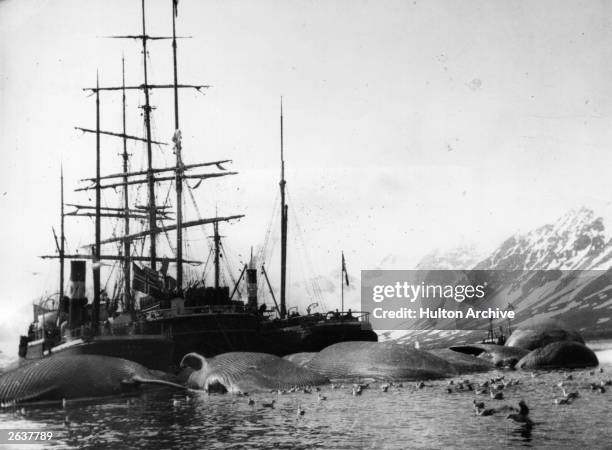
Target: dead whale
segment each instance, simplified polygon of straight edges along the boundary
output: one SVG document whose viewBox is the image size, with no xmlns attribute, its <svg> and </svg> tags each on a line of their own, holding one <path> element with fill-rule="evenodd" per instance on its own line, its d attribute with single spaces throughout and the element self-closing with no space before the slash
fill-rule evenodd
<svg viewBox="0 0 612 450">
<path fill-rule="evenodd" d="M 516 367 L 522 369 L 571 369 L 597 366 L 599 362 L 594 352 L 583 344 L 571 341 L 559 341 L 547 345 L 530 352 L 517 363 Z"/>
<path fill-rule="evenodd" d="M 555 319 L 537 319 L 533 318 L 521 323 L 513 332 L 509 337 L 505 345 L 509 347 L 517 347 L 529 350 L 534 350 L 556 341 L 571 341 L 583 344 L 585 343 L 581 335 L 562 321 Z"/>
<path fill-rule="evenodd" d="M 332 379 L 368 378 L 384 380 L 417 380 L 443 378 L 457 374 L 457 370 L 445 360 L 425 351 L 418 350 L 411 346 L 386 342 L 366 342 L 357 341 L 337 343 L 325 348 L 312 358 L 306 367 L 322 375 Z"/>
<path fill-rule="evenodd" d="M 450 350 L 476 356 L 489 362 L 498 367 L 514 367 L 519 360 L 530 352 L 525 349 L 517 347 L 509 347 L 500 345 L 476 343 L 450 347 Z"/>
<path fill-rule="evenodd" d="M 186 372 L 185 381 L 187 388 L 201 389 L 211 392 L 221 392 L 240 393 L 278 389 L 288 389 L 293 387 L 321 385 L 330 382 L 326 377 L 277 356 L 262 353 L 240 352 L 230 352 L 207 358 L 195 353 L 190 353 L 184 356 L 181 362 L 181 368 Z"/>
<path fill-rule="evenodd" d="M 65 400 L 112 396 L 137 392 L 145 385 L 161 385 L 185 390 L 183 386 L 164 380 L 138 363 L 119 358 L 94 355 L 63 355 L 59 354 L 28 363 L 0 375 L 0 404 L 4 407 L 27 403 L 49 404 L 60 403 Z"/>
<path fill-rule="evenodd" d="M 428 349 L 427 352 L 436 356 L 450 363 L 456 370 L 460 374 L 478 372 L 484 372 L 495 369 L 495 365 L 491 362 L 480 358 L 472 354 L 454 351 L 455 350 L 448 348 L 450 349 Z"/>
</svg>

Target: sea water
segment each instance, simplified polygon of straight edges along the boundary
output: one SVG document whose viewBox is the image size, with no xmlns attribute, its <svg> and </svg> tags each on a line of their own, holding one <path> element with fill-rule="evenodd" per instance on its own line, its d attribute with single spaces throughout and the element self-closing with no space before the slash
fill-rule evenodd
<svg viewBox="0 0 612 450">
<path fill-rule="evenodd" d="M 421 448 L 495 448 L 612 449 L 612 385 L 604 394 L 590 390 L 588 383 L 612 379 L 612 340 L 589 343 L 597 352 L 604 372 L 587 370 L 539 372 L 517 371 L 498 371 L 454 377 L 455 382 L 465 379 L 478 383 L 497 376 L 519 380 L 519 384 L 506 387 L 503 400 L 493 400 L 487 395 L 478 395 L 471 391 L 447 393 L 449 379 L 426 382 L 420 390 L 414 382 L 405 382 L 402 387 L 393 386 L 384 394 L 377 383 L 373 383 L 359 396 L 351 395 L 351 385 L 321 387 L 321 394 L 327 400 L 319 400 L 315 390 L 310 394 L 257 393 L 250 395 L 256 405 L 248 405 L 248 398 L 229 395 L 186 394 L 163 390 L 131 398 L 119 397 L 102 401 L 69 404 L 64 408 L 18 408 L 0 413 L 0 428 L 15 429 L 52 430 L 55 436 L 54 441 L 36 445 L 51 448 L 141 448 L 145 449 L 306 448 L 340 449 L 357 448 L 390 449 Z M 535 425 L 528 429 L 506 418 L 507 412 L 485 417 L 475 415 L 472 405 L 474 399 L 485 402 L 487 407 L 514 406 L 523 398 L 528 405 Z M 554 398 L 562 395 L 556 384 L 563 380 L 569 391 L 578 390 L 581 396 L 569 405 L 554 405 Z M 276 399 L 275 408 L 265 408 L 261 404 Z M 304 415 L 297 415 L 298 408 L 305 411 Z M 570 372 L 574 380 L 565 380 Z"/>
</svg>

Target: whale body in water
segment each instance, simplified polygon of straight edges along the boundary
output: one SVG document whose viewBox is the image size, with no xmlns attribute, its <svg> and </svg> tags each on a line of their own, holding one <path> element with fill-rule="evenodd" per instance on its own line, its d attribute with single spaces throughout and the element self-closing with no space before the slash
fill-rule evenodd
<svg viewBox="0 0 612 450">
<path fill-rule="evenodd" d="M 187 373 L 183 377 L 188 388 L 201 389 L 211 392 L 220 392 L 241 393 L 277 389 L 288 389 L 293 387 L 321 385 L 329 382 L 328 378 L 280 357 L 268 354 L 249 352 L 229 352 L 209 358 L 205 358 L 197 353 L 190 353 L 184 356 L 181 362 L 181 368 Z"/>
<path fill-rule="evenodd" d="M 57 354 L 15 368 L 0 375 L 0 404 L 4 407 L 27 403 L 53 404 L 65 400 L 112 396 L 137 392 L 144 385 L 162 385 L 184 390 L 183 386 L 162 379 L 138 363 L 119 358 L 95 355 L 65 355 Z"/>
<path fill-rule="evenodd" d="M 522 369 L 571 369 L 597 366 L 599 362 L 597 357 L 593 351 L 581 343 L 572 341 L 558 341 L 537 349 L 529 353 L 518 362 L 516 367 Z"/>
<path fill-rule="evenodd" d="M 407 345 L 388 342 L 368 342 L 354 341 L 334 344 L 323 349 L 304 366 L 331 379 L 370 378 L 384 380 L 416 380 L 442 378 L 457 374 L 457 370 L 448 362 L 432 354 Z"/>
</svg>

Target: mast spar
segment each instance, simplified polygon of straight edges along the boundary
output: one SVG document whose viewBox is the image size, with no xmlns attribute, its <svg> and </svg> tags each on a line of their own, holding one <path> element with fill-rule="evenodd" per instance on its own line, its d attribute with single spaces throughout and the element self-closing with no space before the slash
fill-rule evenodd
<svg viewBox="0 0 612 450">
<path fill-rule="evenodd" d="M 146 131 L 147 151 L 147 170 L 148 198 L 150 241 L 150 261 L 151 269 L 156 270 L 156 264 L 157 260 L 156 251 L 156 214 L 155 187 L 154 178 L 152 170 L 152 160 L 151 129 L 150 116 L 151 110 L 148 85 L 147 52 L 147 42 L 145 12 L 145 0 L 142 0 L 142 34 L 143 56 L 144 86 L 145 105 L 143 107 Z"/>
<path fill-rule="evenodd" d="M 60 209 L 61 220 L 60 225 L 60 244 L 59 248 L 60 264 L 60 283 L 59 287 L 60 299 L 58 304 L 58 308 L 61 307 L 64 297 L 64 271 L 65 251 L 64 212 L 64 185 L 63 162 L 60 167 L 60 198 L 61 202 Z M 72 315 L 72 301 L 69 304 L 69 326 Z"/>
<path fill-rule="evenodd" d="M 214 242 L 214 284 L 215 288 L 219 288 L 220 282 L 220 237 L 219 233 L 218 222 L 214 222 L 213 224 L 214 232 L 214 237 L 213 235 Z"/>
<path fill-rule="evenodd" d="M 282 98 L 281 96 L 280 113 L 280 145 L 281 167 L 281 179 L 279 183 L 281 198 L 281 272 L 280 305 L 280 314 L 281 318 L 286 318 L 286 272 L 287 250 L 287 214 L 288 206 L 286 205 L 285 192 L 286 182 L 284 172 L 284 158 L 283 135 L 283 117 Z"/>
<path fill-rule="evenodd" d="M 176 248 L 177 266 L 176 270 L 177 280 L 177 285 L 179 296 L 182 291 L 183 281 L 183 266 L 182 262 L 183 256 L 182 231 L 182 201 L 183 173 L 184 171 L 181 156 L 181 133 L 179 129 L 178 89 L 177 60 L 176 18 L 178 13 L 178 0 L 172 0 L 172 37 L 173 59 L 173 77 L 175 132 L 174 140 L 175 142 L 176 168 L 175 172 L 176 204 L 177 215 Z"/>
<path fill-rule="evenodd" d="M 95 210 L 95 245 L 93 251 L 93 276 L 94 298 L 92 313 L 92 326 L 95 331 L 97 328 L 99 319 L 100 297 L 100 255 L 101 225 L 100 221 L 101 215 L 101 199 L 100 176 L 100 106 L 99 91 L 96 91 L 96 167 Z M 99 77 L 97 73 L 96 83 L 99 87 Z"/>
<path fill-rule="evenodd" d="M 124 221 L 124 231 L 126 236 L 130 234 L 130 215 L 128 185 L 128 162 L 129 156 L 127 150 L 126 123 L 126 102 L 125 79 L 125 60 L 122 56 L 122 116 L 123 140 L 123 192 L 124 212 L 125 216 Z M 124 289 L 124 306 L 127 311 L 132 311 L 132 307 L 130 285 L 131 272 L 130 249 L 130 241 L 126 239 L 123 243 L 124 260 L 123 265 Z"/>
</svg>

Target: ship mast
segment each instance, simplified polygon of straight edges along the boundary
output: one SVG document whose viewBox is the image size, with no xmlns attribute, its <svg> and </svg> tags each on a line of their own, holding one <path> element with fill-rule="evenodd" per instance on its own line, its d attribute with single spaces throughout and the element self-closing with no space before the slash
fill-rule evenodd
<svg viewBox="0 0 612 450">
<path fill-rule="evenodd" d="M 100 255 L 101 225 L 100 221 L 101 215 L 101 200 L 100 177 L 100 106 L 99 91 L 97 88 L 96 93 L 96 165 L 95 198 L 95 240 L 93 264 L 93 276 L 94 298 L 92 313 L 92 326 L 93 330 L 97 329 L 99 317 L 100 297 Z M 99 88 L 99 78 L 97 74 L 96 83 L 96 87 Z"/>
<path fill-rule="evenodd" d="M 176 211 L 177 215 L 176 250 L 177 267 L 176 271 L 178 294 L 182 294 L 183 278 L 183 260 L 182 227 L 182 199 L 183 177 L 183 166 L 181 156 L 181 140 L 179 128 L 178 91 L 177 58 L 177 50 L 176 27 L 175 20 L 178 13 L 178 0 L 172 0 L 172 37 L 173 59 L 173 78 L 175 130 L 176 178 L 175 184 L 176 186 Z"/>
<path fill-rule="evenodd" d="M 147 42 L 145 14 L 145 0 L 142 0 L 142 34 L 143 56 L 144 84 L 145 105 L 143 107 L 146 131 L 147 153 L 147 171 L 149 227 L 150 233 L 150 261 L 151 269 L 156 270 L 156 264 L 157 260 L 156 251 L 156 230 L 157 226 L 156 213 L 155 184 L 152 169 L 152 162 L 151 123 L 150 118 L 151 108 L 150 104 L 148 80 L 147 59 Z"/>
<path fill-rule="evenodd" d="M 281 318 L 286 318 L 286 272 L 287 250 L 287 214 L 288 206 L 286 205 L 285 192 L 286 182 L 284 172 L 284 158 L 283 135 L 283 119 L 282 98 L 281 96 L 280 115 L 280 145 L 281 167 L 281 178 L 279 183 L 281 199 L 281 271 L 280 304 L 280 314 Z"/>
<path fill-rule="evenodd" d="M 214 233 L 214 237 L 213 235 L 214 243 L 214 284 L 215 288 L 219 288 L 220 280 L 220 238 L 218 226 L 218 222 L 213 222 Z"/>
<path fill-rule="evenodd" d="M 57 307 L 61 307 L 64 297 L 64 271 L 65 251 L 64 212 L 64 187 L 63 164 L 61 164 L 60 175 L 60 189 L 61 187 L 60 198 L 61 202 L 60 209 L 61 218 L 60 225 L 60 246 L 59 250 L 60 262 L 60 284 L 59 286 L 60 300 Z M 72 312 L 72 301 L 69 304 L 69 326 Z"/>
<path fill-rule="evenodd" d="M 124 222 L 124 232 L 126 236 L 130 234 L 130 213 L 129 204 L 128 181 L 128 162 L 129 156 L 127 150 L 126 125 L 126 102 L 125 79 L 125 60 L 122 56 L 122 120 L 123 142 L 123 180 Z M 124 260 L 123 264 L 124 290 L 124 308 L 128 311 L 132 311 L 130 284 L 131 273 L 130 248 L 130 241 L 126 239 L 123 243 Z"/>
</svg>

